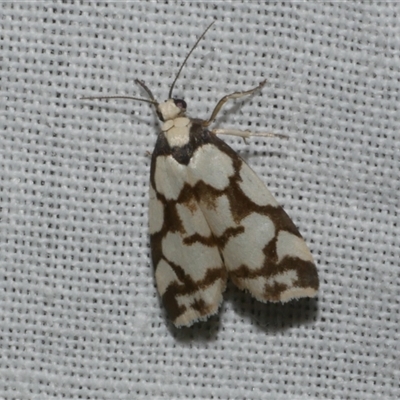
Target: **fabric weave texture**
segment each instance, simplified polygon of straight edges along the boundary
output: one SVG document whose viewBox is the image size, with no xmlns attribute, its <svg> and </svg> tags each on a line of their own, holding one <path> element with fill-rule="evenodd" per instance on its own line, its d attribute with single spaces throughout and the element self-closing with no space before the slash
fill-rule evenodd
<svg viewBox="0 0 400 400">
<path fill-rule="evenodd" d="M 0 4 L 1 56 L 0 259 L 0 399 L 400 399 L 400 242 L 399 206 L 400 202 L 400 44 L 399 3 L 301 2 L 270 3 L 262 2 L 121 2 L 4 2 Z M 251 165 L 299 228 L 315 257 L 321 284 L 319 298 L 280 304 L 261 304 L 229 284 L 219 314 L 188 329 L 177 329 L 168 321 L 156 291 L 150 257 L 147 221 L 150 156 L 160 125 L 150 104 L 125 100 L 81 100 L 85 96 L 124 95 L 146 97 L 133 80 L 144 80 L 159 101 L 165 100 L 172 81 L 193 43 L 214 18 L 216 23 L 194 51 L 177 82 L 173 96 L 185 98 L 189 116 L 206 119 L 219 99 L 229 93 L 250 89 L 265 79 L 269 82 L 258 94 L 226 104 L 213 127 L 241 129 L 288 135 L 288 139 L 255 137 L 245 141 L 229 137 L 222 137 Z"/>
</svg>

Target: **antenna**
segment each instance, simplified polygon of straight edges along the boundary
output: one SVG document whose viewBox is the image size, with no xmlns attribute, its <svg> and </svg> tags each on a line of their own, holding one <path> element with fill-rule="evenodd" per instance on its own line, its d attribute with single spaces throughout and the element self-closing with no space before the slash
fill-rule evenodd
<svg viewBox="0 0 400 400">
<path fill-rule="evenodd" d="M 177 74 L 170 88 L 168 96 L 169 99 L 172 98 L 172 92 L 176 82 L 180 74 L 188 59 L 201 40 L 205 35 L 207 32 L 215 22 L 214 20 L 206 29 L 198 39 L 186 57 L 181 65 Z"/>
<path fill-rule="evenodd" d="M 159 103 L 155 99 L 150 89 L 146 86 L 144 82 L 137 79 L 135 79 L 135 83 L 144 89 L 150 98 L 150 100 L 146 99 L 128 96 L 101 96 L 81 97 L 80 100 L 97 100 L 118 99 L 123 99 L 134 100 L 149 103 L 157 107 L 158 107 Z M 181 65 L 175 78 L 170 88 L 168 98 L 172 98 L 172 92 L 176 82 L 180 74 L 188 59 L 201 40 L 207 32 L 215 22 L 214 20 L 205 30 L 197 40 L 186 57 Z"/>
<path fill-rule="evenodd" d="M 92 97 L 81 97 L 80 100 L 99 100 L 118 99 L 123 99 L 140 101 L 149 103 L 154 105 L 156 106 L 159 104 L 156 102 L 151 100 L 139 98 L 128 96 L 94 96 Z"/>
<path fill-rule="evenodd" d="M 95 100 L 114 99 L 124 99 L 140 101 L 152 104 L 156 106 L 157 108 L 158 104 L 158 103 L 155 99 L 152 93 L 148 87 L 141 81 L 137 79 L 135 79 L 135 83 L 143 88 L 146 92 L 150 98 L 150 100 L 146 99 L 128 96 L 102 96 L 86 97 L 82 97 L 81 100 Z"/>
</svg>

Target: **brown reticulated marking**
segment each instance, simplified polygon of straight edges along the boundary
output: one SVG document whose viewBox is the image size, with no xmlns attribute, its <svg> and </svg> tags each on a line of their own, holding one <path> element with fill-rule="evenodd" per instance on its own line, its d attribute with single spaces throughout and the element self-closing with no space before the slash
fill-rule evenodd
<svg viewBox="0 0 400 400">
<path fill-rule="evenodd" d="M 216 241 L 214 237 L 215 236 L 210 235 L 209 237 L 205 237 L 197 233 L 196 233 L 192 235 L 185 238 L 184 237 L 183 243 L 187 245 L 191 245 L 195 243 L 200 243 L 204 245 L 209 247 L 213 247 L 216 246 Z"/>
<path fill-rule="evenodd" d="M 150 236 L 153 265 L 157 266 L 162 256 L 161 244 L 164 237 L 168 232 L 179 232 L 184 237 L 186 232 L 176 207 L 177 203 L 184 205 L 190 209 L 194 207 L 194 203 L 198 203 L 192 187 L 187 184 L 185 184 L 179 196 L 176 200 L 168 200 L 156 191 L 156 197 L 160 200 L 164 207 L 164 222 L 161 230 L 158 232 Z M 217 245 L 215 237 L 212 234 L 206 238 L 197 233 L 195 234 L 184 238 L 184 243 L 189 245 L 198 242 L 211 247 Z"/>
<path fill-rule="evenodd" d="M 294 270 L 298 273 L 298 278 L 294 286 L 305 288 L 312 288 L 318 291 L 319 285 L 319 281 L 316 267 L 313 263 L 309 261 L 305 261 L 295 257 L 285 257 L 280 263 L 282 270 Z"/>
<path fill-rule="evenodd" d="M 205 277 L 199 281 L 195 281 L 179 266 L 168 261 L 171 267 L 177 275 L 179 282 L 175 282 L 169 285 L 162 297 L 164 305 L 171 319 L 175 320 L 186 311 L 186 306 L 178 304 L 177 297 L 193 294 L 206 289 L 220 279 L 222 282 L 226 282 L 227 277 L 227 273 L 224 267 L 218 268 L 208 268 Z M 208 314 L 211 306 L 216 306 L 206 304 L 205 302 L 194 299 L 194 303 L 190 306 L 195 306 L 201 317 Z"/>
<path fill-rule="evenodd" d="M 226 229 L 224 233 L 216 239 L 217 244 L 220 249 L 223 249 L 230 239 L 238 235 L 242 234 L 245 230 L 243 226 L 237 226 L 239 227 L 234 227 Z"/>
<path fill-rule="evenodd" d="M 157 194 L 157 198 L 160 200 L 164 207 L 164 220 L 162 228 L 160 231 L 154 234 L 150 235 L 152 259 L 154 267 L 156 267 L 163 256 L 162 251 L 162 240 L 168 232 L 177 232 L 184 233 L 183 226 L 178 213 L 176 209 L 176 201 L 167 201 L 164 196 L 160 195 L 156 192 Z"/>
</svg>

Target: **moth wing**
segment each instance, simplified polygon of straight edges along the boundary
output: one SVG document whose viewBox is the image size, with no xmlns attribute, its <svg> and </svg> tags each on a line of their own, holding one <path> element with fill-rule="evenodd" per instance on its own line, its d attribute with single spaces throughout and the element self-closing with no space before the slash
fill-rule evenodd
<svg viewBox="0 0 400 400">
<path fill-rule="evenodd" d="M 189 326 L 216 313 L 222 301 L 222 294 L 226 286 L 227 274 L 216 241 L 200 208 L 192 188 L 188 183 L 188 179 L 186 167 L 180 164 L 170 155 L 153 154 L 149 200 L 149 226 L 152 256 L 155 273 L 157 288 L 169 316 L 176 326 Z"/>
<path fill-rule="evenodd" d="M 202 211 L 215 237 L 230 277 L 239 288 L 246 289 L 257 299 L 261 301 L 283 302 L 302 297 L 315 297 L 319 285 L 317 271 L 311 253 L 293 222 L 275 200 L 264 184 L 251 168 L 225 143 L 214 135 L 210 134 L 209 143 L 198 148 L 190 161 L 189 167 L 192 181 L 196 182 L 195 191 Z"/>
</svg>

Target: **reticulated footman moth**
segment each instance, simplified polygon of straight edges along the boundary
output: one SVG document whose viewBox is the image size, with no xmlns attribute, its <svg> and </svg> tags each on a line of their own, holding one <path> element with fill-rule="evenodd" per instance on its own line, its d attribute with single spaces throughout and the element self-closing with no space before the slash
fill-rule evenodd
<svg viewBox="0 0 400 400">
<path fill-rule="evenodd" d="M 147 86 L 139 80 L 134 81 L 145 90 L 150 99 L 121 96 L 106 97 L 111 98 L 128 98 L 153 104 L 162 123 L 151 161 L 149 200 L 149 228 L 152 257 L 157 287 L 170 318 L 177 327 L 189 326 L 216 313 L 220 305 L 228 277 L 241 289 L 247 289 L 258 301 L 285 302 L 294 299 L 316 296 L 319 284 L 317 271 L 311 254 L 295 225 L 273 197 L 260 179 L 235 151 L 215 134 L 230 134 L 244 137 L 255 136 L 271 136 L 267 134 L 254 134 L 247 131 L 218 129 L 212 130 L 208 128 L 226 101 L 251 94 L 262 87 L 265 81 L 248 91 L 234 93 L 221 98 L 208 120 L 187 117 L 185 100 L 172 97 L 173 88 L 182 69 L 190 55 L 208 30 L 212 23 L 199 38 L 183 62 L 169 91 L 168 101 L 159 103 Z"/>
</svg>

